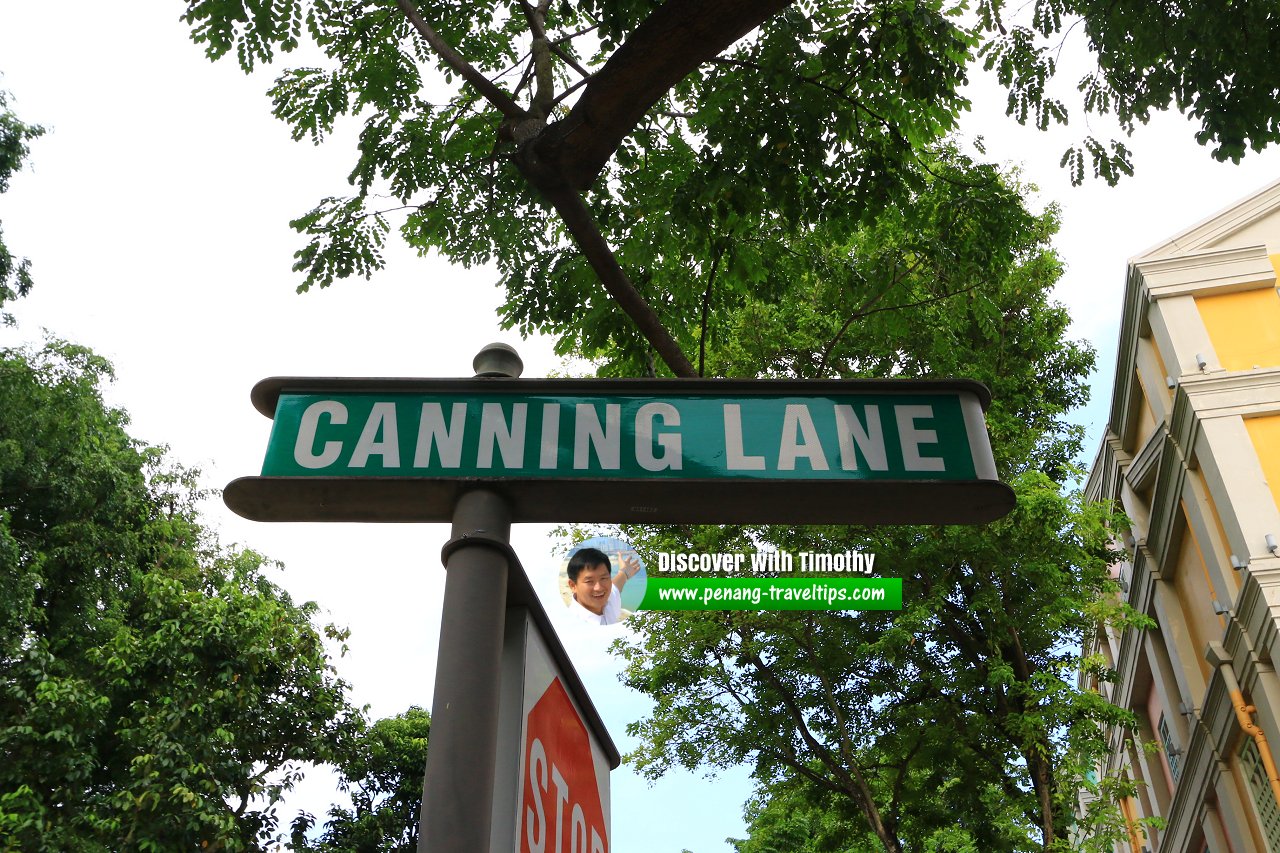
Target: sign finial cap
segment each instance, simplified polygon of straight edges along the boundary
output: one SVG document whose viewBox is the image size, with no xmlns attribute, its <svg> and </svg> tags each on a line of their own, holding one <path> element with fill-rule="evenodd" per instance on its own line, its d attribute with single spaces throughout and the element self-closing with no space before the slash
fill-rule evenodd
<svg viewBox="0 0 1280 853">
<path fill-rule="evenodd" d="M 487 345 L 473 358 L 473 368 L 477 377 L 495 377 L 518 378 L 523 370 L 523 362 L 515 349 L 506 343 L 495 342 Z"/>
</svg>

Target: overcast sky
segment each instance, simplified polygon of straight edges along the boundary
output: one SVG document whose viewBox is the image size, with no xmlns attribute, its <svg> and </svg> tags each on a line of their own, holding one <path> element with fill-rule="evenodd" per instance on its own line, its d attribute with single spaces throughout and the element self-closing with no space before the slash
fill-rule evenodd
<svg viewBox="0 0 1280 853">
<path fill-rule="evenodd" d="M 287 223 L 326 195 L 343 194 L 352 157 L 349 147 L 294 143 L 269 113 L 268 76 L 244 77 L 232 63 L 208 64 L 179 21 L 181 3 L 6 2 L 0 4 L 0 82 L 21 118 L 50 128 L 33 146 L 31 166 L 0 199 L 0 218 L 10 249 L 33 259 L 36 289 L 12 307 L 20 326 L 0 331 L 3 345 L 54 335 L 87 345 L 113 360 L 119 376 L 108 397 L 131 412 L 136 437 L 169 445 L 178 461 L 200 467 L 213 488 L 259 470 L 270 424 L 250 406 L 248 394 L 255 381 L 271 375 L 467 376 L 476 350 L 493 339 L 516 345 L 532 378 L 560 368 L 547 341 L 523 341 L 498 329 L 493 270 L 462 270 L 392 245 L 385 273 L 298 296 L 290 257 L 300 242 Z M 1132 141 L 1139 174 L 1119 187 L 1071 188 L 1057 165 L 1064 141 L 1014 127 L 990 86 L 978 86 L 966 136 L 983 135 L 991 157 L 1023 165 L 1025 177 L 1041 187 L 1038 203 L 1059 202 L 1065 211 L 1058 246 L 1069 267 L 1058 294 L 1072 308 L 1076 334 L 1093 342 L 1102 357 L 1092 405 L 1079 415 L 1095 445 L 1106 417 L 1127 258 L 1280 177 L 1276 153 L 1250 157 L 1241 167 L 1217 164 L 1192 139 L 1193 127 L 1177 117 L 1159 119 Z M 317 600 L 333 621 L 352 628 L 351 652 L 339 665 L 375 718 L 430 703 L 443 576 L 438 557 L 446 526 L 270 525 L 247 522 L 211 501 L 207 518 L 226 540 L 252 546 L 287 564 L 277 578 L 298 600 Z M 742 834 L 741 806 L 749 787 L 745 771 L 729 772 L 716 785 L 679 773 L 648 787 L 625 767 L 613 774 L 613 850 L 617 853 L 723 853 L 725 836 Z M 601 630 L 560 620 L 562 635 L 618 744 L 626 751 L 625 725 L 644 713 L 644 701 L 620 686 Z M 513 542 L 548 604 L 555 603 L 553 541 L 546 526 L 520 525 Z M 322 812 L 332 781 L 318 777 L 297 801 Z"/>
</svg>

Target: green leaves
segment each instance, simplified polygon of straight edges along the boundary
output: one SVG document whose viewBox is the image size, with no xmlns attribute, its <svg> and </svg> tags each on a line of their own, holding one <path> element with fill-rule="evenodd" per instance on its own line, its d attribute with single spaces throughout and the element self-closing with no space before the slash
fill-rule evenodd
<svg viewBox="0 0 1280 853">
<path fill-rule="evenodd" d="M 338 763 L 342 775 L 340 785 L 352 798 L 352 809 L 332 807 L 322 834 L 314 842 L 306 837 L 315 824 L 314 816 L 303 813 L 292 823 L 292 840 L 295 850 L 316 853 L 350 853 L 354 851 L 376 850 L 385 853 L 414 853 L 417 849 L 418 823 L 422 797 L 422 784 L 430 727 L 430 715 L 423 709 L 412 707 L 402 714 L 375 722 L 346 744 Z"/>
<path fill-rule="evenodd" d="M 45 131 L 42 126 L 25 124 L 8 108 L 8 94 L 0 90 L 0 194 L 8 190 L 10 177 L 20 170 L 29 152 L 28 143 L 42 136 Z"/>
<path fill-rule="evenodd" d="M 305 764 L 334 760 L 337 745 L 359 722 L 311 621 L 314 605 L 298 605 L 264 575 L 273 566 L 253 552 L 223 548 L 199 526 L 192 472 L 167 466 L 160 452 L 129 439 L 124 413 L 103 406 L 99 386 L 111 367 L 84 348 L 54 342 L 39 352 L 0 350 L 0 592 L 0 629 L 0 815 L 0 848 L 38 851 L 175 850 L 207 845 L 226 850 L 254 850 L 276 834 L 275 802 L 297 781 Z"/>
<path fill-rule="evenodd" d="M 1065 493 L 1045 475 L 1031 470 L 1012 480 L 1020 502 L 1010 517 L 985 527 L 765 529 L 717 535 L 712 531 L 627 530 L 630 541 L 656 550 L 715 551 L 770 546 L 789 552 L 858 550 L 875 553 L 880 572 L 905 578 L 904 610 L 897 613 L 650 613 L 637 615 L 638 642 L 624 646 L 626 684 L 651 696 L 655 710 L 628 730 L 642 742 L 628 760 L 655 777 L 676 765 L 717 767 L 747 761 L 760 781 L 760 799 L 748 810 L 752 834 L 739 849 L 859 850 L 910 849 L 1013 851 L 1040 849 L 1058 837 L 1040 838 L 1044 819 L 1060 827 L 1072 812 L 1074 783 L 1106 753 L 1105 727 L 1128 725 L 1132 717 L 1074 683 L 1080 661 L 1074 645 L 1099 615 L 1092 603 L 1113 593 L 1105 512 Z M 1051 792 L 1052 813 L 1043 812 L 1038 789 Z"/>
<path fill-rule="evenodd" d="M 1059 165 L 1069 169 L 1074 183 L 1082 183 L 1085 173 L 1085 154 L 1089 153 L 1093 177 L 1102 179 L 1114 187 L 1122 175 L 1133 175 L 1133 167 L 1129 149 L 1117 140 L 1110 141 L 1110 151 L 1096 138 L 1088 136 L 1081 145 L 1070 147 L 1063 155 Z"/>
<path fill-rule="evenodd" d="M 293 138 L 297 140 L 309 135 L 313 143 L 318 144 L 331 132 L 338 117 L 347 113 L 350 107 L 348 85 L 340 73 L 330 73 L 318 68 L 300 68 L 288 71 L 278 79 L 271 91 L 273 102 L 273 115 L 290 125 Z"/>
<path fill-rule="evenodd" d="M 996 69 L 999 81 L 1009 90 L 1007 113 L 1021 124 L 1026 124 L 1031 113 L 1034 113 L 1034 125 L 1040 130 L 1046 130 L 1052 122 L 1066 125 L 1068 112 L 1061 100 L 1047 96 L 1047 85 L 1056 72 L 1056 62 L 1045 47 L 1036 44 L 1034 32 L 1024 27 L 1014 27 L 1010 32 L 985 43 L 981 52 L 985 59 L 984 67 L 988 70 Z"/>
<path fill-rule="evenodd" d="M 45 131 L 42 126 L 25 124 L 8 108 L 8 94 L 0 89 L 0 193 L 7 191 L 10 179 L 22 166 L 29 153 L 28 143 L 40 137 Z M 14 256 L 4 243 L 2 230 L 0 230 L 0 309 L 10 300 L 28 294 L 33 284 L 29 260 Z M 11 325 L 13 321 L 11 315 L 0 310 L 0 323 Z"/>
<path fill-rule="evenodd" d="M 1055 91 L 1058 47 L 1078 19 L 1100 66 L 1077 89 L 1083 110 L 1114 113 L 1125 131 L 1172 104 L 1202 119 L 1201 139 L 1223 160 L 1278 140 L 1277 88 L 1268 74 L 1280 37 L 1280 13 L 1266 3 L 1043 0 L 1024 6 L 979 0 L 974 11 L 942 0 L 735 5 L 745 26 L 707 55 L 674 46 L 710 6 L 615 0 L 553 5 L 527 16 L 492 0 L 456 0 L 420 6 L 413 24 L 388 0 L 253 3 L 189 2 L 186 19 L 211 58 L 235 51 L 246 69 L 296 45 L 301 22 L 330 65 L 284 73 L 273 92 L 275 110 L 297 137 L 325 138 L 344 114 L 363 121 L 349 199 L 328 198 L 293 224 L 309 241 L 296 257 L 304 288 L 377 270 L 390 220 L 369 201 L 386 194 L 408 211 L 399 231 L 408 244 L 464 265 L 493 262 L 507 292 L 502 324 L 557 336 L 557 351 L 597 360 L 603 375 L 658 373 L 696 351 L 696 372 L 724 376 L 973 376 L 994 390 L 987 421 L 1003 474 L 1018 485 L 1024 506 L 990 529 L 677 532 L 692 548 L 717 537 L 876 548 L 908 574 L 915 599 L 901 614 L 791 621 L 754 617 L 653 617 L 627 677 L 658 700 L 658 712 L 641 729 L 645 767 L 754 758 L 765 782 L 793 773 L 822 828 L 827 796 L 870 825 L 886 850 L 904 833 L 933 850 L 1023 850 L 1038 831 L 1046 848 L 1061 842 L 1064 795 L 1097 744 L 1073 719 L 1108 724 L 1107 710 L 1069 684 L 1069 637 L 1096 616 L 1105 586 L 1104 515 L 1061 492 L 1082 439 L 1064 415 L 1085 399 L 1091 348 L 1066 339 L 1067 313 L 1047 296 L 1062 266 L 1047 247 L 1056 214 L 1030 215 L 1013 180 L 947 149 L 973 63 L 981 61 L 1009 91 L 1009 115 L 1041 129 L 1068 122 L 1073 105 Z M 1060 161 L 1077 183 L 1091 174 L 1112 184 L 1134 169 L 1124 143 L 1085 136 Z M 636 327 L 636 302 L 658 316 L 642 336 Z M 564 199 L 581 191 L 591 209 L 582 217 Z M 741 733 L 769 732 L 767 748 L 748 744 Z"/>
<path fill-rule="evenodd" d="M 1215 147 L 1211 152 L 1215 159 L 1238 161 L 1249 147 L 1256 151 L 1279 140 L 1280 128 L 1273 117 L 1277 88 L 1261 59 L 1280 45 L 1280 11 L 1270 4 L 1220 2 L 1179 2 L 1152 4 L 1134 2 L 1106 3 L 1085 0 L 1069 4 L 1072 11 L 1081 15 L 1121 122 L 1146 121 L 1151 111 L 1165 109 L 1170 103 L 1203 122 L 1197 141 Z"/>
<path fill-rule="evenodd" d="M 238 62 L 247 73 L 259 63 L 270 63 L 277 50 L 287 52 L 297 48 L 302 31 L 303 7 L 299 0 L 190 0 L 181 19 L 192 26 L 192 41 L 204 45 L 206 55 L 211 59 L 218 59 L 234 50 Z"/>
<path fill-rule="evenodd" d="M 617 374 L 660 359 L 682 374 L 726 333 L 718 309 L 742 295 L 767 290 L 779 256 L 752 245 L 757 239 L 799 240 L 818 232 L 839 245 L 882 211 L 908 203 L 928 185 L 933 149 L 957 128 L 973 63 L 982 62 L 1008 91 L 1008 114 L 1041 130 L 1071 121 L 1073 110 L 1114 114 L 1125 132 L 1171 104 L 1202 120 L 1199 138 L 1220 159 L 1235 159 L 1280 139 L 1279 91 L 1267 74 L 1280 40 L 1280 14 L 1267 3 L 1041 0 L 1019 7 L 983 0 L 969 16 L 965 4 L 946 0 L 800 3 L 745 0 L 730 14 L 704 0 L 678 5 L 618 0 L 522 7 L 482 0 L 417 4 L 387 0 L 189 0 L 184 18 L 211 59 L 234 53 L 246 71 L 298 46 L 305 32 L 326 63 L 283 72 L 272 92 L 274 111 L 298 138 L 324 139 L 344 114 L 364 123 L 350 180 L 361 199 L 389 193 L 409 211 L 400 232 L 408 244 L 464 265 L 494 262 L 507 292 L 503 324 L 557 335 L 563 353 L 590 339 L 580 354 L 626 353 L 603 368 Z M 378 269 L 385 224 L 348 201 L 328 199 L 295 224 L 309 240 L 297 257 L 304 288 Z M 1059 161 L 1077 184 L 1090 176 L 1114 183 L 1134 169 L 1124 142 L 1085 134 Z M 1054 86 L 1063 42 L 1083 32 L 1099 65 L 1071 94 Z M 567 214 L 565 192 L 587 194 L 588 215 Z M 592 276 L 580 276 L 565 253 L 595 257 Z M 792 275 L 823 274 L 792 261 Z M 554 266 L 566 275 L 553 281 L 541 271 Z M 618 304 L 602 301 L 600 283 Z"/>
<path fill-rule="evenodd" d="M 289 223 L 296 230 L 315 239 L 312 243 L 295 253 L 294 271 L 305 272 L 306 278 L 297 291 L 304 292 L 314 285 L 327 288 L 336 278 L 345 278 L 357 274 L 368 278 L 385 264 L 381 251 L 390 227 L 382 212 L 366 210 L 366 198 L 360 197 L 343 199 L 330 197 L 325 199 L 308 214 Z"/>
</svg>

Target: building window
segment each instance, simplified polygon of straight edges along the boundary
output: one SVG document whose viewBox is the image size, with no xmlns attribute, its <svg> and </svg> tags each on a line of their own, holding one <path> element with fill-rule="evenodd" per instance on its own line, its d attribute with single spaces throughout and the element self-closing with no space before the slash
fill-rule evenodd
<svg viewBox="0 0 1280 853">
<path fill-rule="evenodd" d="M 1158 735 L 1163 747 L 1173 781 L 1177 783 L 1180 777 L 1181 761 L 1181 751 L 1172 739 L 1170 731 L 1165 715 L 1161 713 L 1158 725 Z"/>
<path fill-rule="evenodd" d="M 1280 810 L 1270 784 L 1258 749 L 1252 737 L 1244 736 L 1239 751 L 1240 766 L 1249 787 L 1262 831 L 1269 853 L 1280 851 Z"/>
</svg>

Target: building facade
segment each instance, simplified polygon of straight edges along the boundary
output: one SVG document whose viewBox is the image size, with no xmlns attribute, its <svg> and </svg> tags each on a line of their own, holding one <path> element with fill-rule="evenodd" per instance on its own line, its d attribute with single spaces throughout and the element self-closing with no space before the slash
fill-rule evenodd
<svg viewBox="0 0 1280 853">
<path fill-rule="evenodd" d="M 1165 828 L 1131 832 L 1122 853 L 1280 853 L 1280 779 L 1274 762 L 1280 753 L 1280 682 L 1274 666 L 1280 655 L 1280 332 L 1280 186 L 1280 181 L 1161 244 L 1129 262 L 1115 384 L 1108 430 L 1085 488 L 1089 498 L 1118 501 L 1132 524 L 1123 536 L 1128 558 L 1114 569 L 1128 603 L 1157 622 L 1155 628 L 1122 632 L 1100 629 L 1085 649 L 1106 657 L 1118 679 L 1090 685 L 1137 716 L 1137 731 L 1112 730 L 1106 774 L 1121 774 L 1137 783 L 1138 795 L 1122 803 L 1122 813 L 1133 826 L 1143 817 L 1159 816 Z"/>
</svg>

